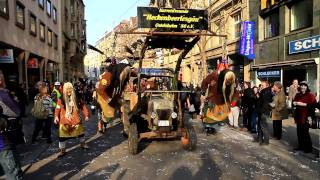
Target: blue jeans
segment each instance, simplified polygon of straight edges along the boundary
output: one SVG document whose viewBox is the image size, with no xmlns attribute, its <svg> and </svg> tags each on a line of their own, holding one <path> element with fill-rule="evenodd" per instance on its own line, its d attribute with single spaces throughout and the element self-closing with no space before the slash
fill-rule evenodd
<svg viewBox="0 0 320 180">
<path fill-rule="evenodd" d="M 252 127 L 251 132 L 255 132 L 256 134 L 257 130 L 257 119 L 258 117 L 256 112 L 253 112 L 251 118 L 251 129 Z"/>
<path fill-rule="evenodd" d="M 12 150 L 1 150 L 0 153 L 0 164 L 6 176 L 6 179 L 11 180 L 18 180 L 22 179 L 22 172 L 20 166 L 20 164 Z"/>
</svg>

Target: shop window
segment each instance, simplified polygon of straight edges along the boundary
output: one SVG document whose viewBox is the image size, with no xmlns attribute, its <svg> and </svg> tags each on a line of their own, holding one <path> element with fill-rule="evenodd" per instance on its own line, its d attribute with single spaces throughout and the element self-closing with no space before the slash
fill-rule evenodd
<svg viewBox="0 0 320 180">
<path fill-rule="evenodd" d="M 274 12 L 268 16 L 264 18 L 264 26 L 265 38 L 267 38 L 274 37 L 279 35 L 279 11 L 276 11 Z"/>
<path fill-rule="evenodd" d="M 233 17 L 234 23 L 234 37 L 235 39 L 240 37 L 241 29 L 241 13 L 240 12 L 236 13 Z"/>
<path fill-rule="evenodd" d="M 58 35 L 56 34 L 54 34 L 54 48 L 57 49 L 58 49 Z"/>
<path fill-rule="evenodd" d="M 41 8 L 44 9 L 44 0 L 38 0 L 38 3 Z"/>
<path fill-rule="evenodd" d="M 36 20 L 37 22 L 36 17 L 34 14 L 30 13 L 29 14 L 29 29 L 30 27 L 29 31 L 30 29 L 30 34 L 34 35 L 35 37 L 37 33 L 36 22 L 37 24 Z"/>
<path fill-rule="evenodd" d="M 52 46 L 52 32 L 49 28 L 47 31 L 48 41 L 48 45 L 51 46 Z"/>
<path fill-rule="evenodd" d="M 304 0 L 296 3 L 291 6 L 290 10 L 291 24 L 290 29 L 291 31 L 308 27 L 312 26 L 313 16 L 313 5 L 312 0 Z"/>
<path fill-rule="evenodd" d="M 25 27 L 25 8 L 23 4 L 21 2 L 17 1 L 16 2 L 16 25 L 21 28 L 24 29 Z"/>
<path fill-rule="evenodd" d="M 40 31 L 40 40 L 44 42 L 45 40 L 45 25 L 42 23 L 40 23 L 40 29 L 39 27 Z"/>
<path fill-rule="evenodd" d="M 49 0 L 47 0 L 46 3 L 47 14 L 50 18 L 51 16 L 51 1 Z"/>
<path fill-rule="evenodd" d="M 0 16 L 1 16 L 7 19 L 9 18 L 9 13 L 8 4 L 8 0 L 0 0 Z"/>
<path fill-rule="evenodd" d="M 56 7 L 53 7 L 53 20 L 56 24 L 57 22 L 57 11 Z"/>
</svg>

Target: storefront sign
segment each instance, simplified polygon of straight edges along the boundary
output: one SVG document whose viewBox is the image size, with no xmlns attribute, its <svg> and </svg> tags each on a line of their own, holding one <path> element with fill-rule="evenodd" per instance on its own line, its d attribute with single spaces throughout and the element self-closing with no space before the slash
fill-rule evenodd
<svg viewBox="0 0 320 180">
<path fill-rule="evenodd" d="M 280 77 L 281 75 L 281 71 L 279 70 L 260 70 L 262 71 L 258 71 L 257 74 L 258 78 L 267 78 L 276 77 Z"/>
<path fill-rule="evenodd" d="M 240 54 L 243 55 L 249 59 L 253 59 L 255 58 L 254 51 L 254 22 L 250 21 L 246 21 L 242 22 L 242 27 L 240 45 Z"/>
<path fill-rule="evenodd" d="M 31 58 L 28 60 L 27 67 L 30 68 L 39 68 L 39 66 L 38 59 L 36 58 Z"/>
<path fill-rule="evenodd" d="M 0 49 L 0 63 L 14 63 L 13 50 L 11 49 Z"/>
<path fill-rule="evenodd" d="M 319 35 L 311 37 L 288 42 L 290 43 L 289 44 L 289 54 L 299 53 L 304 52 L 316 50 L 320 49 L 320 35 Z"/>
<path fill-rule="evenodd" d="M 145 7 L 138 7 L 138 28 L 166 28 L 175 30 L 190 29 L 208 30 L 208 18 L 207 11 L 203 10 L 187 9 L 171 9 L 165 8 Z"/>
</svg>

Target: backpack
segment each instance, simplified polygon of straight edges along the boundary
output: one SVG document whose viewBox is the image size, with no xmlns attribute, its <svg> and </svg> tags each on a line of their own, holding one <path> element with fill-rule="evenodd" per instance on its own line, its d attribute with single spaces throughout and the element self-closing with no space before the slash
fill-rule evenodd
<svg viewBox="0 0 320 180">
<path fill-rule="evenodd" d="M 48 110 L 45 107 L 43 103 L 43 100 L 38 97 L 37 97 L 34 103 L 34 105 L 31 111 L 32 116 L 36 118 L 37 119 L 47 119 L 49 114 Z"/>
</svg>

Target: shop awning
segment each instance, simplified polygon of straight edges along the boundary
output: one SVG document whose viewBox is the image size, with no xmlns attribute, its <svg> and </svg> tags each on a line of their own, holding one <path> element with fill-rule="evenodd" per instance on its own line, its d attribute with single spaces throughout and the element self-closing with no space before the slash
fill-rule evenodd
<svg viewBox="0 0 320 180">
<path fill-rule="evenodd" d="M 251 68 L 250 68 L 252 71 L 260 69 L 273 68 L 281 67 L 286 66 L 297 66 L 302 65 L 311 64 L 315 63 L 316 64 L 320 62 L 316 62 L 317 60 L 313 58 L 311 59 L 304 59 L 288 61 L 280 62 L 268 63 L 256 65 L 251 65 Z"/>
</svg>

